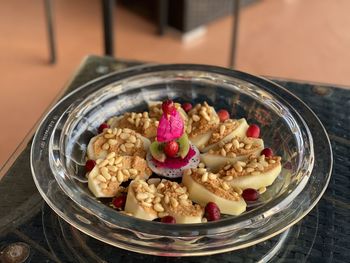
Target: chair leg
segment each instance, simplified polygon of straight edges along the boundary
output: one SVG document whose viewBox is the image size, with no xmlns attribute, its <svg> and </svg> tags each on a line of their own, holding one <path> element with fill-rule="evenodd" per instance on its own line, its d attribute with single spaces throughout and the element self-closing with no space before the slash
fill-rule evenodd
<svg viewBox="0 0 350 263">
<path fill-rule="evenodd" d="M 231 42 L 231 50 L 230 58 L 229 67 L 233 69 L 235 67 L 236 57 L 237 42 L 238 34 L 239 19 L 240 7 L 240 0 L 234 0 L 233 17 L 232 37 Z"/>
<path fill-rule="evenodd" d="M 47 28 L 47 31 L 49 43 L 49 48 L 50 58 L 49 63 L 51 64 L 55 64 L 56 62 L 56 52 L 55 39 L 55 35 L 53 25 L 53 13 L 52 0 L 44 0 L 45 12 Z"/>
<path fill-rule="evenodd" d="M 113 30 L 114 18 L 114 1 L 116 0 L 102 0 L 102 9 L 103 15 L 102 13 L 103 21 L 104 39 L 104 43 L 105 55 L 112 56 L 114 56 L 114 34 Z"/>
<path fill-rule="evenodd" d="M 158 34 L 160 35 L 164 35 L 165 29 L 167 25 L 168 21 L 168 0 L 158 0 Z"/>
</svg>

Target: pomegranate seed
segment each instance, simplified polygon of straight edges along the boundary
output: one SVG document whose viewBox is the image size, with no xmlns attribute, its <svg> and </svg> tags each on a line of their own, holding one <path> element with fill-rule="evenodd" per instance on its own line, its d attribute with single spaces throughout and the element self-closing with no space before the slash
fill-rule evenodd
<svg viewBox="0 0 350 263">
<path fill-rule="evenodd" d="M 223 109 L 219 110 L 217 114 L 218 114 L 220 121 L 223 122 L 228 119 L 230 118 L 229 112 L 226 110 Z"/>
<path fill-rule="evenodd" d="M 221 215 L 219 207 L 213 202 L 208 202 L 205 208 L 205 217 L 206 217 L 208 221 L 215 221 L 220 219 L 221 217 Z"/>
<path fill-rule="evenodd" d="M 85 168 L 86 172 L 90 172 L 94 168 L 96 164 L 95 160 L 87 160 L 85 166 Z"/>
<path fill-rule="evenodd" d="M 169 157 L 175 157 L 179 150 L 179 146 L 177 142 L 175 141 L 170 141 L 166 143 L 164 149 L 165 154 Z"/>
<path fill-rule="evenodd" d="M 258 125 L 254 124 L 253 124 L 248 127 L 250 128 L 248 128 L 246 133 L 247 137 L 259 138 L 260 134 L 260 129 Z"/>
<path fill-rule="evenodd" d="M 286 169 L 291 170 L 292 170 L 293 166 L 292 166 L 291 162 L 286 162 L 283 167 Z"/>
<path fill-rule="evenodd" d="M 187 113 L 188 112 L 192 109 L 192 104 L 187 102 L 185 103 L 183 103 L 182 106 L 183 110 Z"/>
<path fill-rule="evenodd" d="M 171 114 L 175 109 L 175 106 L 173 101 L 171 100 L 167 100 L 162 103 L 162 107 L 163 113 L 167 114 Z"/>
<path fill-rule="evenodd" d="M 101 133 L 105 130 L 103 129 L 109 128 L 109 125 L 107 123 L 103 123 L 99 126 L 98 131 L 100 133 Z"/>
<path fill-rule="evenodd" d="M 174 217 L 170 216 L 164 216 L 166 217 L 162 217 L 161 220 L 162 223 L 175 224 L 176 224 L 176 219 Z"/>
<path fill-rule="evenodd" d="M 273 152 L 271 148 L 266 148 L 262 150 L 261 155 L 265 155 L 265 157 L 272 157 L 273 156 Z"/>
<path fill-rule="evenodd" d="M 117 197 L 113 200 L 113 205 L 116 207 L 114 208 L 122 209 L 124 208 L 126 201 L 127 196 L 124 194 L 125 195 L 121 195 Z"/>
<path fill-rule="evenodd" d="M 245 201 L 256 201 L 259 197 L 259 192 L 257 190 L 250 188 L 248 188 L 243 191 L 242 196 L 243 197 Z"/>
</svg>

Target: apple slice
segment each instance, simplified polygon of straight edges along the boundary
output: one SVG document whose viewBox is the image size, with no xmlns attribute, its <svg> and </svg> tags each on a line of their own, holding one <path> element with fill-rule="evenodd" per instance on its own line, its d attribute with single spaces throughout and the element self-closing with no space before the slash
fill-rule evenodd
<svg viewBox="0 0 350 263">
<path fill-rule="evenodd" d="M 195 136 L 190 137 L 190 140 L 194 146 L 195 145 L 198 149 L 203 149 L 204 145 L 206 145 L 208 141 L 209 141 L 211 137 L 213 132 L 211 131 L 207 131 L 207 132 L 200 134 L 198 134 Z"/>
<path fill-rule="evenodd" d="M 127 128 L 120 129 L 116 128 L 111 129 L 107 129 L 102 133 L 92 138 L 89 143 L 87 147 L 87 152 L 88 158 L 94 160 L 98 159 L 102 159 L 106 157 L 109 152 L 114 152 L 118 155 L 129 156 L 139 156 L 145 158 L 148 149 L 150 145 L 150 141 L 146 138 L 132 130 Z"/>
<path fill-rule="evenodd" d="M 237 187 L 243 190 L 248 188 L 259 189 L 263 187 L 266 187 L 272 184 L 280 173 L 281 171 L 281 157 L 277 156 L 269 157 L 262 155 L 259 157 L 251 158 L 245 162 L 241 161 L 236 162 L 232 165 L 228 165 L 223 168 L 219 173 L 220 177 L 225 179 L 227 183 L 234 187 Z"/>
<path fill-rule="evenodd" d="M 96 165 L 93 170 L 89 172 L 88 177 L 88 187 L 95 197 L 99 198 L 106 197 L 112 197 L 116 196 L 119 190 L 120 182 L 117 181 L 116 178 L 112 181 L 111 179 L 107 179 L 103 176 L 101 175 L 99 170 L 100 170 Z"/>
<path fill-rule="evenodd" d="M 191 141 L 196 147 L 200 149 L 204 147 L 207 143 L 212 135 L 213 131 L 217 126 L 219 124 L 220 120 L 214 108 L 210 106 L 205 102 L 202 104 L 197 104 L 193 109 L 189 111 L 188 116 L 189 117 L 187 125 L 186 130 Z"/>
<path fill-rule="evenodd" d="M 149 169 L 145 160 L 137 156 L 115 156 L 115 153 L 111 153 L 104 159 L 97 159 L 97 165 L 88 174 L 88 187 L 91 192 L 98 198 L 103 197 L 112 197 L 116 196 L 120 189 L 120 185 L 121 183 L 137 177 L 147 179 L 152 173 L 150 169 Z"/>
<path fill-rule="evenodd" d="M 183 187 L 177 183 L 173 182 L 163 179 L 159 185 L 158 183 L 157 189 L 164 197 L 161 202 L 166 214 L 164 215 L 169 215 L 175 218 L 176 223 L 180 223 L 184 224 L 189 223 L 201 223 L 204 211 L 202 207 L 197 204 L 193 204 L 189 197 L 186 187 Z"/>
<path fill-rule="evenodd" d="M 212 133 L 210 138 L 205 145 L 205 147 L 200 151 L 205 152 L 206 152 L 225 143 L 230 141 L 235 137 L 246 137 L 246 132 L 249 126 L 247 122 L 244 118 L 238 120 L 234 120 L 230 119 L 219 125 L 217 127 Z"/>
<path fill-rule="evenodd" d="M 222 213 L 232 215 L 238 215 L 242 213 L 246 210 L 246 204 L 242 197 L 230 186 L 223 180 L 219 178 L 216 174 L 210 173 L 204 168 L 199 168 L 195 169 L 189 169 L 185 171 L 182 179 L 182 183 L 187 187 L 189 194 L 189 198 L 193 201 L 201 205 L 201 206 L 205 206 L 209 202 L 214 202 L 219 208 Z"/>
<path fill-rule="evenodd" d="M 221 144 L 205 153 L 201 155 L 201 160 L 211 171 L 216 172 L 221 168 L 226 165 L 235 163 L 237 161 L 241 161 L 246 159 L 250 156 L 259 156 L 261 151 L 264 149 L 264 144 L 262 139 L 258 139 L 250 137 L 233 137 L 231 140 L 225 143 Z"/>
<path fill-rule="evenodd" d="M 150 188 L 146 182 L 142 180 L 134 180 L 129 184 L 126 202 L 124 211 L 127 213 L 130 213 L 135 217 L 146 220 L 152 221 L 158 217 L 158 213 L 153 207 L 152 201 L 155 197 L 156 190 L 155 187 Z"/>
</svg>

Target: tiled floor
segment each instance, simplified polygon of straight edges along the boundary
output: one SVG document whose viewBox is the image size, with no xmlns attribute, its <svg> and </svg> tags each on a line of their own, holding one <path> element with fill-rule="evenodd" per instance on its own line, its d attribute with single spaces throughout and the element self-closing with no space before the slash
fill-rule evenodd
<svg viewBox="0 0 350 263">
<path fill-rule="evenodd" d="M 0 87 L 1 91 L 0 102 L 0 121 L 1 125 L 0 148 L 0 166 L 4 163 L 16 146 L 39 118 L 73 72 L 83 57 L 88 54 L 102 54 L 102 39 L 100 5 L 100 0 L 54 0 L 57 35 L 58 63 L 53 66 L 47 64 L 48 57 L 43 5 L 43 0 L 13 0 L 0 2 Z M 312 81 L 350 85 L 350 17 L 347 12 L 350 8 L 350 0 L 262 0 L 242 10 L 239 35 L 237 69 L 256 74 L 308 80 Z M 186 62 L 212 64 L 226 66 L 228 62 L 230 37 L 232 21 L 231 17 L 226 17 L 208 25 L 206 34 L 197 40 L 184 44 L 170 33 L 161 38 L 156 35 L 154 25 L 119 6 L 116 18 L 116 52 L 118 57 L 160 62 Z"/>
</svg>

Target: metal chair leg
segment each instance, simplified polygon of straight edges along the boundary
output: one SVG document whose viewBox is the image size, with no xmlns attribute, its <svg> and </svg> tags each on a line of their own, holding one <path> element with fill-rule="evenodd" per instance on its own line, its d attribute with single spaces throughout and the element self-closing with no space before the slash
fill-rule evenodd
<svg viewBox="0 0 350 263">
<path fill-rule="evenodd" d="M 114 56 L 114 33 L 113 29 L 114 21 L 114 1 L 116 0 L 102 0 L 102 9 L 103 15 L 102 13 L 103 21 L 104 39 L 104 43 L 105 55 Z"/>
<path fill-rule="evenodd" d="M 239 19 L 240 7 L 240 0 L 234 0 L 233 17 L 233 26 L 231 43 L 230 58 L 229 67 L 233 69 L 235 67 L 236 57 L 237 42 L 238 34 Z"/>
<path fill-rule="evenodd" d="M 158 0 L 158 34 L 160 35 L 164 35 L 165 29 L 167 25 L 168 21 L 168 0 Z"/>
<path fill-rule="evenodd" d="M 44 0 L 45 12 L 47 28 L 47 31 L 49 43 L 49 48 L 50 58 L 49 63 L 51 64 L 55 64 L 56 62 L 56 54 L 55 39 L 55 35 L 53 25 L 53 13 L 52 0 Z"/>
</svg>

